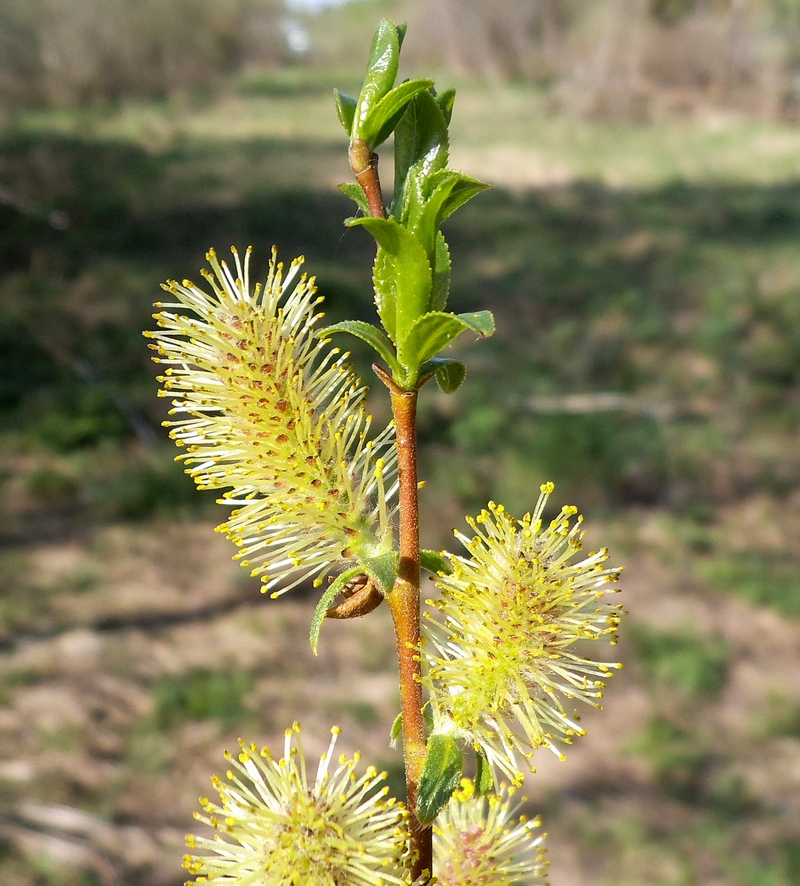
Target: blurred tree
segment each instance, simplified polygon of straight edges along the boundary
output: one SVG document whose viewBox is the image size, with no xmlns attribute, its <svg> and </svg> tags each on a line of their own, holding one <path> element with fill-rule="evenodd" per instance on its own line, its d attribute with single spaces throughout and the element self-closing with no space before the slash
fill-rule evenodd
<svg viewBox="0 0 800 886">
<path fill-rule="evenodd" d="M 683 112 L 705 104 L 738 108 L 771 118 L 800 117 L 800 0 L 598 0 L 590 4 L 569 0 L 496 0 L 491 5 L 477 0 L 424 0 L 409 8 L 428 21 L 437 21 L 440 27 L 424 29 L 429 44 L 417 46 L 418 55 L 439 58 L 460 75 L 478 76 L 492 82 L 520 80 L 553 87 L 566 106 L 577 113 L 640 118 L 671 111 Z"/>
<path fill-rule="evenodd" d="M 270 64 L 279 62 L 287 49 L 276 21 L 284 9 L 280 0 L 86 0 L 5 0 L 0 15 L 0 105 L 11 106 L 23 103 L 75 104 L 113 100 L 129 95 L 160 97 L 213 83 L 215 79 L 249 63 Z"/>
<path fill-rule="evenodd" d="M 667 25 L 675 24 L 689 15 L 693 12 L 696 6 L 696 0 L 650 0 L 650 5 L 649 9 L 652 17 L 661 23 Z"/>
<path fill-rule="evenodd" d="M 461 76 L 477 76 L 491 82 L 523 81 L 551 89 L 553 96 L 574 113 L 645 119 L 665 113 L 682 113 L 710 104 L 748 111 L 770 119 L 800 119 L 800 0 L 544 0 L 394 0 L 397 20 L 419 18 L 425 25 L 412 29 L 414 44 L 407 47 L 406 59 L 443 64 Z M 272 66 L 295 58 L 284 33 L 288 14 L 283 0 L 2 0 L 0 7 L 0 109 L 28 103 L 72 104 L 114 100 L 126 96 L 160 97 L 211 86 L 244 67 Z M 372 4 L 351 3 L 326 16 L 326 38 L 316 35 L 314 58 L 332 66 L 351 62 L 353 32 L 363 33 L 365 17 L 376 14 Z"/>
<path fill-rule="evenodd" d="M 491 6 L 480 0 L 426 0 L 426 16 L 430 13 L 440 24 L 433 35 L 447 65 L 460 74 L 477 74 L 493 82 L 513 79 L 548 81 L 557 68 L 559 53 L 565 34 L 575 18 L 576 4 L 570 0 L 499 0 Z"/>
</svg>

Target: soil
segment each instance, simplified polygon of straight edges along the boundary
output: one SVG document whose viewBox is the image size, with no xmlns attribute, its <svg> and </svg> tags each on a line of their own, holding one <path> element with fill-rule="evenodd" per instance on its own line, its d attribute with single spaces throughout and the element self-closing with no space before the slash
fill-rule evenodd
<svg viewBox="0 0 800 886">
<path fill-rule="evenodd" d="M 18 546 L 18 569 L 4 601 L 7 626 L 0 636 L 0 865 L 3 886 L 128 886 L 176 886 L 184 880 L 180 863 L 198 796 L 208 791 L 210 775 L 224 768 L 222 750 L 235 748 L 238 736 L 280 750 L 284 728 L 300 719 L 307 756 L 314 758 L 326 748 L 332 723 L 343 727 L 339 751 L 362 750 L 365 761 L 388 769 L 393 787 L 401 783 L 399 753 L 389 748 L 388 732 L 398 707 L 391 624 L 385 606 L 364 619 L 324 624 L 317 658 L 305 639 L 315 600 L 301 589 L 270 601 L 230 558 L 233 550 L 206 522 L 103 526 L 76 537 Z M 765 724 L 771 700 L 800 707 L 800 623 L 711 590 L 689 574 L 657 511 L 640 511 L 602 530 L 617 540 L 626 568 L 622 585 L 630 621 L 666 632 L 690 626 L 701 637 L 722 637 L 730 649 L 726 685 L 713 697 L 690 700 L 652 682 L 623 632 L 617 656 L 627 665 L 610 683 L 604 711 L 587 711 L 582 722 L 588 734 L 568 749 L 565 763 L 541 750 L 525 790 L 531 812 L 544 812 L 553 885 L 677 883 L 729 886 L 742 881 L 705 845 L 686 843 L 686 836 L 708 819 L 703 796 L 676 797 L 666 790 L 650 758 L 631 749 L 652 718 L 669 716 L 706 748 L 712 763 L 740 779 L 746 801 L 730 822 L 731 835 L 745 832 L 752 856 L 782 840 L 797 840 L 800 817 L 800 741 L 797 735 L 773 735 Z M 195 716 L 180 709 L 165 720 L 163 686 L 194 673 L 238 674 L 244 682 L 239 716 Z M 765 532 L 756 500 L 741 505 L 734 516 L 745 533 Z M 681 857 L 692 857 L 692 874 L 682 879 Z M 639 837 L 626 837 L 622 830 L 636 826 Z"/>
</svg>

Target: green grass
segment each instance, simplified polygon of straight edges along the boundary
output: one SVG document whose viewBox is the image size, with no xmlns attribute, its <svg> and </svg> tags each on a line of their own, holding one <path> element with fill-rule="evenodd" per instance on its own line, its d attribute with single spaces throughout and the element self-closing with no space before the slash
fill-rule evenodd
<svg viewBox="0 0 800 886">
<path fill-rule="evenodd" d="M 760 517 L 757 532 L 764 532 L 771 541 L 761 547 L 742 531 L 736 520 L 736 508 L 717 516 L 707 502 L 696 499 L 687 508 L 676 508 L 660 515 L 658 523 L 667 541 L 659 553 L 665 563 L 679 564 L 691 580 L 702 582 L 719 594 L 737 596 L 756 606 L 766 607 L 793 620 L 800 616 L 800 556 L 795 548 L 795 521 L 800 513 L 792 502 L 781 493 L 779 497 L 760 499 L 769 506 Z M 780 546 L 775 544 L 776 536 L 785 540 Z M 761 487 L 762 494 L 769 495 L 768 488 Z"/>
<path fill-rule="evenodd" d="M 771 608 L 783 615 L 793 618 L 800 618 L 800 575 L 797 558 L 787 554 L 781 555 L 771 554 L 758 550 L 726 551 L 715 556 L 699 559 L 696 564 L 696 573 L 719 591 L 738 595 L 755 605 Z"/>
<path fill-rule="evenodd" d="M 571 824 L 583 845 L 592 851 L 583 857 L 592 870 L 597 871 L 596 882 L 605 886 L 707 886 L 710 877 L 733 886 L 793 886 L 797 883 L 798 841 L 783 838 L 768 842 L 752 837 L 745 821 L 734 821 L 713 811 L 687 807 L 679 811 L 674 806 L 667 808 L 663 819 L 614 812 L 594 805 L 581 810 Z M 558 823 L 562 830 L 571 825 L 565 821 Z"/>
<path fill-rule="evenodd" d="M 720 638 L 702 638 L 689 629 L 679 632 L 662 632 L 636 622 L 626 624 L 625 635 L 632 644 L 638 658 L 648 676 L 657 681 L 685 692 L 703 695 L 713 695 L 719 693 L 727 683 L 728 667 L 731 651 L 727 644 Z"/>
<path fill-rule="evenodd" d="M 216 671 L 200 668 L 178 675 L 167 675 L 160 678 L 153 689 L 155 725 L 160 729 L 169 729 L 192 720 L 214 719 L 229 727 L 243 722 L 250 714 L 244 700 L 254 685 L 253 677 L 245 672 Z"/>
<path fill-rule="evenodd" d="M 685 851 L 667 844 L 658 835 L 652 834 L 642 822 L 627 815 L 609 825 L 607 832 L 596 835 L 596 839 L 606 845 L 610 842 L 617 848 L 613 858 L 605 863 L 601 883 L 605 886 L 628 886 L 632 884 L 646 883 L 650 886 L 700 886 L 695 879 L 692 861 Z"/>
<path fill-rule="evenodd" d="M 555 111 L 546 92 L 523 86 L 490 89 L 478 82 L 439 77 L 442 86 L 455 84 L 459 92 L 451 129 L 455 166 L 504 184 L 538 184 L 556 181 L 588 180 L 613 188 L 649 189 L 677 182 L 770 185 L 790 180 L 796 175 L 800 136 L 794 125 L 750 120 L 741 116 L 715 114 L 691 120 L 657 122 L 648 126 L 577 118 Z M 222 100 L 178 104 L 130 101 L 111 108 L 53 109 L 26 112 L 17 119 L 19 128 L 37 134 L 83 135 L 93 139 L 162 145 L 177 141 L 239 142 L 261 138 L 306 139 L 311 141 L 342 140 L 343 132 L 333 110 L 332 88 L 354 92 L 358 87 L 360 72 L 296 67 L 277 71 L 253 72 L 241 75 L 235 86 L 239 96 Z M 498 145 L 508 154 L 497 153 Z"/>
<path fill-rule="evenodd" d="M 629 745 L 629 750 L 645 759 L 662 791 L 675 799 L 693 803 L 701 798 L 705 789 L 705 781 L 712 763 L 711 752 L 692 735 L 682 728 L 661 717 L 654 717 Z"/>
<path fill-rule="evenodd" d="M 665 796 L 694 808 L 702 809 L 714 818 L 734 823 L 759 810 L 759 806 L 746 785 L 732 765 L 735 759 L 731 749 L 721 750 L 712 746 L 699 734 L 701 730 L 691 731 L 686 725 L 678 725 L 667 717 L 653 716 L 645 727 L 628 745 L 629 752 L 640 757 L 646 762 L 661 793 Z"/>
<path fill-rule="evenodd" d="M 788 490 L 800 472 L 800 457 L 789 443 L 800 426 L 800 409 L 794 396 L 800 363 L 800 263 L 795 246 L 800 230 L 800 188 L 788 177 L 793 131 L 731 120 L 713 131 L 701 123 L 646 130 L 573 121 L 547 113 L 536 94 L 509 88 L 499 98 L 467 84 L 456 106 L 454 141 L 465 149 L 464 167 L 492 179 L 509 165 L 498 159 L 482 170 L 466 162 L 488 144 L 523 145 L 570 162 L 568 179 L 558 186 L 484 194 L 448 225 L 455 265 L 452 304 L 457 311 L 492 307 L 499 334 L 467 354 L 471 377 L 442 421 L 442 399 L 425 400 L 420 433 L 430 452 L 425 470 L 447 481 L 448 492 L 479 508 L 491 494 L 524 511 L 542 479 L 555 479 L 560 493 L 587 506 L 665 503 L 689 484 L 696 500 L 715 502 L 726 485 L 716 477 L 735 443 L 755 489 Z M 51 452 L 91 451 L 118 440 L 120 463 L 141 419 L 158 435 L 166 404 L 153 400 L 155 384 L 139 332 L 148 326 L 161 279 L 196 275 L 206 248 L 253 243 L 256 268 L 263 267 L 274 242 L 284 257 L 304 252 L 320 282 L 331 321 L 350 315 L 372 319 L 368 281 L 372 247 L 367 237 L 341 226 L 351 207 L 330 185 L 347 177 L 344 141 L 320 73 L 267 80 L 253 94 L 195 108 L 136 103 L 105 110 L 30 112 L 0 136 L 0 160 L 29 209 L 0 208 L 0 257 L 11 271 L 0 286 L 0 448 L 38 446 Z M 619 391 L 650 403 L 687 405 L 687 414 L 667 421 L 633 413 L 540 414 L 534 398 L 597 391 Z M 123 484 L 78 500 L 78 511 L 143 515 L 160 506 L 157 495 L 135 502 Z M 58 485 L 58 477 L 38 479 L 42 494 L 69 497 L 69 483 L 91 483 L 91 471 Z M 462 460 L 474 467 L 463 489 L 448 466 Z M 670 152 L 699 164 L 693 173 L 666 162 Z M 61 231 L 47 221 L 56 210 L 71 222 Z M 742 165 L 717 165 L 718 158 L 737 154 Z M 621 182 L 600 173 L 612 159 Z M 367 375 L 368 357 L 355 348 Z M 513 122 L 500 130 L 504 113 Z"/>
<path fill-rule="evenodd" d="M 350 718 L 358 725 L 364 727 L 370 727 L 375 725 L 380 722 L 381 714 L 375 705 L 364 701 L 354 700 L 339 703 L 331 710 L 332 716 L 346 716 Z"/>
<path fill-rule="evenodd" d="M 761 709 L 753 714 L 750 732 L 753 739 L 759 741 L 766 739 L 783 738 L 788 738 L 800 740 L 800 702 L 789 696 L 784 691 L 772 690 L 766 694 Z"/>
<path fill-rule="evenodd" d="M 29 556 L 14 548 L 0 552 L 0 586 L 2 590 L 0 597 L 0 640 L 11 640 L 29 630 L 48 630 L 58 623 L 57 604 L 58 587 L 40 581 L 34 571 Z"/>
<path fill-rule="evenodd" d="M 800 186 L 797 182 L 798 130 L 734 119 L 636 127 L 575 120 L 549 112 L 540 93 L 514 88 L 491 92 L 463 83 L 454 115 L 455 164 L 500 185 L 465 208 L 446 228 L 454 259 L 453 310 L 494 309 L 499 333 L 464 354 L 470 370 L 465 387 L 450 399 L 426 387 L 421 415 L 423 506 L 476 511 L 491 497 L 518 514 L 532 507 L 540 482 L 553 479 L 559 500 L 579 504 L 591 528 L 620 516 L 638 523 L 644 506 L 671 511 L 663 557 L 667 567 L 796 618 L 800 610 L 797 562 L 786 552 L 772 557 L 756 549 L 731 552 L 718 522 L 718 506 L 750 495 L 783 497 L 800 482 L 800 251 Z M 331 185 L 348 177 L 344 139 L 328 93 L 334 81 L 319 73 L 245 77 L 226 101 L 194 106 L 130 103 L 115 108 L 26 112 L 0 134 L 0 168 L 27 209 L 0 205 L 0 431 L 1 539 L 12 544 L 82 532 L 107 523 L 191 514 L 221 520 L 224 513 L 186 477 L 161 426 L 170 404 L 155 397 L 155 373 L 143 338 L 162 279 L 196 277 L 207 247 L 254 244 L 254 274 L 262 273 L 274 242 L 285 260 L 302 252 L 319 281 L 330 323 L 351 316 L 373 320 L 369 283 L 373 247 L 367 235 L 341 226 L 352 207 Z M 596 846 L 605 883 L 703 886 L 704 861 L 737 886 L 794 886 L 800 879 L 797 845 L 779 838 L 762 848 L 737 838 L 751 824 L 773 826 L 737 776 L 736 758 L 693 722 L 714 726 L 703 714 L 726 685 L 731 652 L 723 642 L 687 631 L 660 631 L 634 623 L 625 629 L 648 683 L 685 715 L 662 709 L 631 745 L 652 776 L 646 788 L 683 817 L 652 828 L 597 807 Z M 175 730 L 204 718 L 231 728 L 255 717 L 247 705 L 253 679 L 239 670 L 201 668 L 156 680 L 152 688 L 154 712 L 129 740 L 127 761 L 161 780 L 170 769 Z M 28 558 L 11 550 L 0 561 L 0 634 L 54 623 L 53 590 L 30 580 Z M 668 419 L 643 412 L 544 413 L 535 403 L 553 396 L 609 391 L 676 408 Z M 785 698 L 752 713 L 752 747 L 764 738 L 800 736 L 797 703 Z M 86 568 L 69 577 L 64 593 L 90 595 L 99 576 Z M 360 665 L 375 672 L 388 668 L 391 650 L 368 644 Z M 375 708 L 355 701 L 344 712 L 365 730 L 374 724 Z M 402 769 L 394 757 L 388 764 L 393 790 L 401 793 Z M 352 344 L 361 372 L 370 379 L 369 357 Z M 70 225 L 54 228 L 52 212 L 64 213 Z M 136 434 L 140 419 L 152 434 Z M 439 543 L 449 544 L 449 521 Z"/>
<path fill-rule="evenodd" d="M 465 82 L 462 87 L 451 129 L 456 158 L 468 171 L 489 176 L 492 170 L 502 177 L 516 174 L 525 183 L 527 166 L 532 167 L 531 181 L 546 179 L 548 174 L 557 180 L 587 179 L 616 188 L 647 189 L 674 182 L 775 183 L 793 179 L 797 170 L 796 159 L 800 144 L 800 134 L 791 123 L 764 123 L 733 114 L 715 114 L 684 121 L 667 120 L 645 125 L 578 118 L 555 111 L 549 94 L 521 86 L 500 91 Z M 491 150 L 500 144 L 517 167 L 497 170 L 503 155 Z"/>
</svg>

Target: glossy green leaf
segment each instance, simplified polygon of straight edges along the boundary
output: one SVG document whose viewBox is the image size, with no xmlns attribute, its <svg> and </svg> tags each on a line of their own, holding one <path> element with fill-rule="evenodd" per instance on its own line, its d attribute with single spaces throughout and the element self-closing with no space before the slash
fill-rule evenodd
<svg viewBox="0 0 800 886">
<path fill-rule="evenodd" d="M 344 332 L 355 336 L 369 344 L 381 357 L 394 374 L 397 368 L 397 362 L 391 341 L 381 329 L 363 321 L 344 321 L 320 330 L 319 335 L 326 336 L 331 333 Z"/>
<path fill-rule="evenodd" d="M 361 137 L 372 150 L 381 144 L 392 134 L 406 110 L 408 104 L 419 92 L 430 89 L 434 81 L 421 79 L 407 81 L 395 87 L 371 108 L 361 128 Z"/>
<path fill-rule="evenodd" d="M 449 251 L 440 230 L 441 223 L 454 211 L 486 187 L 483 183 L 473 178 L 451 170 L 440 170 L 425 178 L 423 166 L 417 163 L 409 171 L 401 197 L 402 203 L 399 213 L 395 217 L 411 231 L 424 249 L 432 267 L 432 289 L 428 310 L 441 311 L 446 306 L 450 283 L 450 262 Z"/>
<path fill-rule="evenodd" d="M 397 74 L 399 61 L 400 43 L 398 28 L 390 20 L 385 18 L 378 24 L 372 43 L 366 76 L 356 106 L 351 134 L 351 139 L 362 138 L 362 129 L 375 105 L 393 88 Z"/>
<path fill-rule="evenodd" d="M 468 327 L 455 315 L 441 312 L 429 312 L 418 318 L 404 339 L 398 343 L 398 358 L 403 365 L 416 367 L 435 356 Z"/>
<path fill-rule="evenodd" d="M 360 226 L 365 227 L 383 249 L 391 256 L 396 256 L 400 254 L 404 235 L 410 234 L 396 220 L 389 218 L 370 217 L 366 218 L 349 219 L 346 223 L 350 226 Z"/>
<path fill-rule="evenodd" d="M 356 99 L 334 88 L 334 94 L 338 118 L 349 137 L 352 130 L 357 103 Z"/>
<path fill-rule="evenodd" d="M 487 758 L 481 750 L 477 748 L 476 753 L 476 773 L 474 781 L 475 793 L 477 797 L 485 796 L 491 792 L 494 786 L 494 780 L 489 763 Z"/>
<path fill-rule="evenodd" d="M 430 306 L 430 310 L 441 310 L 446 303 L 450 265 L 446 244 L 440 240 L 440 225 L 454 211 L 488 186 L 476 179 L 452 170 L 438 170 L 428 175 L 423 164 L 417 163 L 409 170 L 401 196 L 401 203 L 392 214 L 410 229 L 426 251 L 435 273 L 438 269 L 442 278 L 436 285 L 436 294 Z"/>
<path fill-rule="evenodd" d="M 463 771 L 463 756 L 457 742 L 452 736 L 435 734 L 429 738 L 425 762 L 420 780 L 417 804 L 417 815 L 423 824 L 430 823 L 447 803 L 460 782 Z"/>
<path fill-rule="evenodd" d="M 411 167 L 405 180 L 402 188 L 392 204 L 390 215 L 408 227 L 409 219 L 418 217 L 424 207 L 425 200 L 424 195 L 424 186 L 425 182 L 424 171 L 424 163 L 421 161 Z"/>
<path fill-rule="evenodd" d="M 480 311 L 478 312 L 463 313 L 455 315 L 471 330 L 482 337 L 487 337 L 492 335 L 495 330 L 495 325 L 493 316 L 490 311 Z"/>
<path fill-rule="evenodd" d="M 354 219 L 350 224 L 364 226 L 374 237 L 380 246 L 374 267 L 373 279 L 379 316 L 390 338 L 396 343 L 406 337 L 408 331 L 414 323 L 426 310 L 432 287 L 432 272 L 426 253 L 412 233 L 395 220 L 372 217 Z"/>
<path fill-rule="evenodd" d="M 360 561 L 361 571 L 366 572 L 378 585 L 385 594 L 391 592 L 397 576 L 399 567 L 399 555 L 393 550 L 374 558 L 365 558 Z"/>
<path fill-rule="evenodd" d="M 449 169 L 443 169 L 430 176 L 425 183 L 425 190 L 428 194 L 423 199 L 423 203 L 418 212 L 413 214 L 413 206 L 409 207 L 411 212 L 408 219 L 408 224 L 430 255 L 433 250 L 434 238 L 444 220 L 480 192 L 490 187 L 472 176 Z"/>
<path fill-rule="evenodd" d="M 354 182 L 339 184 L 338 189 L 356 203 L 360 210 L 366 215 L 370 215 L 370 210 L 368 201 L 364 192 L 360 185 Z"/>
<path fill-rule="evenodd" d="M 393 275 L 394 258 L 381 248 L 378 248 L 373 268 L 373 285 L 375 302 L 379 317 L 391 341 L 396 341 L 396 287 Z"/>
<path fill-rule="evenodd" d="M 451 180 L 444 180 L 426 198 L 425 193 L 428 189 L 430 178 L 422 181 L 422 188 L 415 188 L 407 193 L 409 198 L 406 202 L 406 214 L 403 220 L 413 232 L 429 256 L 434 256 L 436 241 L 440 226 L 442 209 L 455 183 Z M 416 177 L 418 173 L 416 167 L 412 171 L 412 175 Z M 409 184 L 410 189 L 415 182 L 410 177 Z"/>
<path fill-rule="evenodd" d="M 417 166 L 419 177 L 424 178 L 439 169 L 443 169 L 447 164 L 449 142 L 447 124 L 441 108 L 429 90 L 417 94 L 409 104 L 405 113 L 395 128 L 395 204 L 392 214 L 396 217 L 401 217 L 406 180 L 412 167 Z"/>
<path fill-rule="evenodd" d="M 450 575 L 452 572 L 452 568 L 449 561 L 444 553 L 430 550 L 422 550 L 420 553 L 420 563 L 421 567 L 436 575 L 441 573 Z"/>
<path fill-rule="evenodd" d="M 396 331 L 398 340 L 402 340 L 414 323 L 427 308 L 432 286 L 432 275 L 430 266 L 425 252 L 410 232 L 403 228 L 402 247 L 394 262 L 394 269 L 396 293 Z"/>
<path fill-rule="evenodd" d="M 456 314 L 440 312 L 428 312 L 416 320 L 404 339 L 398 343 L 398 357 L 402 365 L 416 367 L 436 356 L 459 335 L 463 332 L 469 330 L 481 336 L 489 336 L 494 330 L 494 322 L 491 313 L 486 311 L 472 313 Z"/>
<path fill-rule="evenodd" d="M 458 173 L 452 173 L 448 170 L 444 170 L 439 173 L 429 177 L 424 183 L 423 195 L 421 200 L 409 201 L 407 223 L 425 249 L 428 255 L 433 255 L 440 225 L 443 218 L 444 209 L 452 191 L 456 185 Z M 436 182 L 431 189 L 431 181 Z"/>
<path fill-rule="evenodd" d="M 433 259 L 432 278 L 432 289 L 428 307 L 430 311 L 443 311 L 446 306 L 450 288 L 451 270 L 451 264 L 449 248 L 441 230 L 437 235 Z"/>
<path fill-rule="evenodd" d="M 398 714 L 393 723 L 390 732 L 390 743 L 393 748 L 402 732 L 403 722 L 403 716 L 402 712 Z"/>
<path fill-rule="evenodd" d="M 416 187 L 416 180 L 419 174 L 415 166 L 409 174 L 406 190 L 404 194 L 405 200 L 403 220 L 416 236 L 429 256 L 433 259 L 436 243 L 440 230 L 441 223 L 454 211 L 478 193 L 488 187 L 476 179 L 452 170 L 440 170 L 427 177 L 422 183 L 422 188 Z"/>
<path fill-rule="evenodd" d="M 491 189 L 491 186 L 478 179 L 461 172 L 453 170 L 441 170 L 432 174 L 428 180 L 431 196 L 441 189 L 444 197 L 437 206 L 439 223 L 445 219 L 480 192 Z"/>
<path fill-rule="evenodd" d="M 446 394 L 454 393 L 464 382 L 466 375 L 466 367 L 461 361 L 453 360 L 437 368 L 435 375 L 438 386 Z"/>
<path fill-rule="evenodd" d="M 453 88 L 449 88 L 436 95 L 436 100 L 443 115 L 446 123 L 449 126 L 451 120 L 454 103 L 457 91 Z"/>
<path fill-rule="evenodd" d="M 359 565 L 342 573 L 330 584 L 320 599 L 315 609 L 310 628 L 309 641 L 313 653 L 317 655 L 317 646 L 322 623 L 333 600 L 344 588 L 349 581 L 359 575 L 363 574 L 363 569 Z"/>
<path fill-rule="evenodd" d="M 440 387 L 445 393 L 452 393 L 462 384 L 466 376 L 466 368 L 463 363 L 453 358 L 445 357 L 435 357 L 422 363 L 418 371 L 418 387 L 422 386 L 435 376 Z"/>
</svg>

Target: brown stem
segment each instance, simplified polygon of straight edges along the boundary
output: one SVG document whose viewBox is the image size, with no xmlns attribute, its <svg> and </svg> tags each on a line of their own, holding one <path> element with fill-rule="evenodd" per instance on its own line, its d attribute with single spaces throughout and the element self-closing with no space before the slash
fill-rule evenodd
<svg viewBox="0 0 800 886">
<path fill-rule="evenodd" d="M 371 216 L 376 217 L 386 218 L 386 210 L 383 201 L 381 187 L 377 169 L 378 163 L 378 155 L 373 153 L 373 158 L 369 167 L 363 172 L 356 175 L 356 179 L 361 186 L 367 198 Z"/>
<path fill-rule="evenodd" d="M 367 199 L 371 216 L 385 218 L 387 214 L 383 201 L 381 186 L 378 171 L 378 155 L 372 152 L 364 141 L 360 139 L 356 139 L 350 144 L 349 157 L 351 168 Z"/>
<path fill-rule="evenodd" d="M 415 878 L 425 870 L 432 871 L 432 829 L 419 821 L 416 811 L 419 784 L 425 759 L 426 744 L 419 650 L 420 644 L 420 559 L 416 423 L 417 391 L 403 391 L 391 386 L 391 398 L 396 427 L 400 486 L 399 491 L 400 516 L 399 535 L 399 572 L 394 586 L 387 598 L 392 613 L 398 650 L 406 782 L 411 820 L 412 839 L 418 856 L 413 873 Z"/>
</svg>

